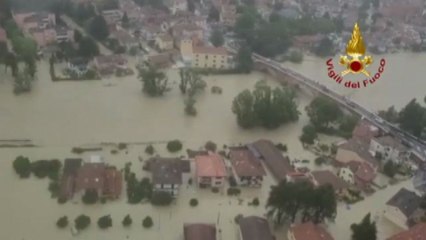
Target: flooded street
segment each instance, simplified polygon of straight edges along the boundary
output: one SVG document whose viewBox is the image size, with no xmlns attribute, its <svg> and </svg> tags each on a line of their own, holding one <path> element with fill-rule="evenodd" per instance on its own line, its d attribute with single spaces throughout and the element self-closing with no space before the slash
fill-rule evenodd
<svg viewBox="0 0 426 240">
<path fill-rule="evenodd" d="M 247 215 L 253 214 L 261 216 L 265 213 L 264 205 L 271 185 L 276 183 L 268 175 L 261 190 L 244 190 L 242 196 L 243 202 L 240 206 L 237 199 L 212 193 L 208 190 L 200 191 L 191 186 L 182 185 L 181 193 L 175 206 L 163 208 L 154 208 L 150 204 L 130 205 L 126 203 L 125 192 L 119 201 L 89 206 L 69 202 L 62 206 L 49 196 L 47 180 L 19 180 L 12 168 L 12 161 L 19 155 L 28 156 L 31 160 L 76 157 L 71 151 L 72 147 L 84 144 L 95 144 L 103 142 L 126 142 L 135 143 L 160 142 L 178 139 L 183 140 L 184 148 L 199 148 L 211 139 L 222 149 L 223 144 L 232 145 L 249 142 L 262 138 L 287 144 L 290 158 L 314 160 L 313 154 L 304 151 L 299 140 L 302 127 L 309 122 L 304 109 L 312 98 L 300 92 L 297 101 L 301 115 L 299 121 L 271 131 L 262 129 L 243 130 L 238 127 L 235 116 L 231 110 L 232 101 L 237 94 L 245 89 L 252 89 L 257 81 L 269 77 L 263 74 L 211 76 L 204 77 L 208 86 L 205 92 L 197 96 L 196 106 L 198 113 L 196 117 L 185 116 L 183 98 L 178 88 L 179 77 L 176 70 L 167 71 L 174 90 L 159 98 L 150 98 L 141 93 L 141 83 L 136 76 L 107 80 L 113 86 L 106 86 L 106 81 L 60 82 L 51 82 L 47 63 L 43 62 L 38 68 L 38 79 L 31 93 L 15 96 L 12 91 L 13 86 L 9 75 L 3 73 L 3 67 L 0 68 L 0 139 L 31 139 L 38 148 L 0 148 L 0 189 L 10 189 L 0 199 L 1 224 L 0 239 L 34 240 L 73 239 L 136 239 L 159 240 L 182 240 L 184 222 L 202 222 L 217 223 L 221 231 L 218 240 L 237 240 L 237 227 L 233 222 L 234 217 L 240 213 Z M 327 78 L 325 61 L 306 57 L 303 64 L 290 66 L 309 77 L 322 76 L 317 80 L 353 98 L 360 104 L 375 110 L 394 105 L 399 109 L 415 96 L 422 100 L 426 92 L 426 83 L 422 74 L 424 70 L 422 65 L 426 60 L 426 55 L 398 54 L 386 56 L 387 64 L 385 73 L 379 81 L 369 87 L 351 91 Z M 350 240 L 350 224 L 360 221 L 369 211 L 373 216 L 383 208 L 386 201 L 403 186 L 411 187 L 411 182 L 405 182 L 380 191 L 347 209 L 345 205 L 339 205 L 337 218 L 334 224 L 329 224 L 329 230 L 337 240 Z M 112 156 L 109 148 L 101 152 L 107 162 L 122 168 L 126 162 L 133 162 L 133 171 L 140 175 L 142 164 L 137 157 L 147 158 L 144 145 L 130 145 L 128 155 L 124 151 Z M 59 230 L 55 225 L 56 220 L 66 214 L 71 221 L 82 212 L 92 218 L 92 226 L 77 237 L 72 237 L 69 229 Z M 106 230 L 99 230 L 95 223 L 99 217 L 110 213 L 113 220 L 113 228 Z M 390 223 L 380 220 L 378 227 L 380 240 L 397 231 Z M 154 227 L 148 230 L 141 227 L 141 220 L 148 215 L 154 219 Z M 133 226 L 128 229 L 121 227 L 121 220 L 129 212 L 133 219 Z M 246 204 L 256 196 L 260 196 L 260 207 L 253 207 Z M 166 157 L 165 144 L 155 144 L 156 152 Z M 210 89 L 213 85 L 223 87 L 222 95 L 211 94 Z M 189 207 L 189 199 L 197 197 L 201 204 L 195 208 Z M 277 232 L 277 240 L 286 240 L 283 229 Z M 329 143 L 338 140 L 328 137 L 320 137 Z M 276 82 L 268 81 L 270 85 L 278 86 Z"/>
</svg>

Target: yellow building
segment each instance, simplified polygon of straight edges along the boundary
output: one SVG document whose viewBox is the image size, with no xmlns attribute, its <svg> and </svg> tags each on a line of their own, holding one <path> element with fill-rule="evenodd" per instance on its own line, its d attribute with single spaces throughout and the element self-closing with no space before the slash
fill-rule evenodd
<svg viewBox="0 0 426 240">
<path fill-rule="evenodd" d="M 166 34 L 161 34 L 156 37 L 155 42 L 158 48 L 163 51 L 170 50 L 172 50 L 174 46 L 173 43 L 173 39 L 170 35 Z"/>
<path fill-rule="evenodd" d="M 190 62 L 192 57 L 193 51 L 193 41 L 190 39 L 185 39 L 180 42 L 180 51 L 182 58 L 185 62 Z"/>
<path fill-rule="evenodd" d="M 221 47 L 201 46 L 203 47 L 196 46 L 193 47 L 192 60 L 192 66 L 196 68 L 203 68 L 224 69 L 228 69 L 232 67 L 232 62 L 229 54 L 225 48 Z"/>
</svg>

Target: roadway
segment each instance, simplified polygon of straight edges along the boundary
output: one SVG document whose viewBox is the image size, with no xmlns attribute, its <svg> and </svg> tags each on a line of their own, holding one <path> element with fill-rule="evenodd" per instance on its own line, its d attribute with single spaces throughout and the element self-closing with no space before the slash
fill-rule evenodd
<svg viewBox="0 0 426 240">
<path fill-rule="evenodd" d="M 301 74 L 283 66 L 281 63 L 275 61 L 264 57 L 253 52 L 253 61 L 261 63 L 268 67 L 273 69 L 278 72 L 291 77 L 300 84 L 332 99 L 348 109 L 360 115 L 385 132 L 402 140 L 406 144 L 407 144 L 420 154 L 426 157 L 426 142 L 421 140 L 407 132 L 403 131 L 397 126 L 383 119 L 373 112 L 340 94 L 313 80 L 306 77 Z M 236 53 L 236 49 L 227 45 L 228 50 L 233 53 Z"/>
</svg>

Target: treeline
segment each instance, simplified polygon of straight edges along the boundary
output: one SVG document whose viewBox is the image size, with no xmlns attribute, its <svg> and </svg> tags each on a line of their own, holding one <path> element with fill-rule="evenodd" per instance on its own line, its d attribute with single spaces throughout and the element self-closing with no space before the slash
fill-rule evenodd
<svg viewBox="0 0 426 240">
<path fill-rule="evenodd" d="M 310 35 L 320 33 L 324 33 L 324 34 L 341 31 L 344 28 L 340 20 L 333 20 L 326 18 L 313 18 L 309 16 L 305 16 L 300 19 L 295 20 L 285 19 L 281 17 L 277 14 L 273 13 L 268 21 L 263 20 L 254 7 L 246 7 L 242 9 L 242 15 L 237 19 L 234 30 L 238 38 L 245 40 L 254 51 L 266 57 L 274 57 L 281 54 L 284 54 L 288 48 L 292 46 L 292 37 L 300 35 Z M 331 41 L 324 40 L 323 44 L 329 52 L 318 52 L 323 55 L 331 54 L 333 49 L 328 46 Z"/>
<path fill-rule="evenodd" d="M 246 90 L 240 93 L 234 100 L 232 106 L 232 111 L 237 117 L 238 126 L 239 125 L 244 128 L 252 128 L 258 126 L 262 126 L 269 129 L 277 128 L 285 123 L 297 121 L 300 114 L 297 109 L 297 105 L 295 102 L 295 92 L 287 88 L 278 88 L 273 89 L 263 81 L 259 81 L 256 85 L 253 91 Z"/>
<path fill-rule="evenodd" d="M 345 138 L 352 138 L 352 132 L 359 120 L 358 116 L 350 114 L 344 114 L 337 102 L 336 102 L 329 98 L 324 96 L 319 96 L 312 100 L 310 104 L 305 109 L 308 115 L 310 120 L 310 124 L 304 127 L 302 135 L 300 139 L 303 144 L 314 144 L 314 142 L 317 137 L 317 133 L 321 133 L 331 135 L 336 135 Z"/>
<path fill-rule="evenodd" d="M 398 112 L 393 105 L 386 110 L 379 111 L 378 115 L 384 119 L 392 123 L 399 124 L 400 128 L 410 133 L 415 136 L 420 138 L 426 140 L 426 106 L 422 106 L 416 99 L 412 99 L 407 105 Z M 426 95 L 424 99 L 424 103 L 426 103 Z"/>
</svg>

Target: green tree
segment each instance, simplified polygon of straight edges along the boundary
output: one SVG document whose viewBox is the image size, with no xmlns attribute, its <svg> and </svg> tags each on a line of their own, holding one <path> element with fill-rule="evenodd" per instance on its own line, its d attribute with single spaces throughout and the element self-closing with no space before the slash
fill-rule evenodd
<svg viewBox="0 0 426 240">
<path fill-rule="evenodd" d="M 21 57 L 21 58 L 26 60 L 31 59 L 35 59 L 37 55 L 37 46 L 36 42 L 32 39 L 21 36 L 15 36 L 11 39 L 13 48 L 16 54 Z"/>
<path fill-rule="evenodd" d="M 67 227 L 69 222 L 68 221 L 68 217 L 66 216 L 62 216 L 64 217 L 59 218 L 56 223 L 57 227 L 62 228 L 63 228 Z"/>
<path fill-rule="evenodd" d="M 25 71 L 18 71 L 15 76 L 14 79 L 14 93 L 16 94 L 20 94 L 22 93 L 31 91 L 32 87 L 32 82 L 34 79 L 30 76 L 29 71 L 27 66 Z"/>
<path fill-rule="evenodd" d="M 256 113 L 253 108 L 255 99 L 254 98 L 252 94 L 249 90 L 246 90 L 242 92 L 233 100 L 232 109 L 233 113 L 237 115 L 237 124 L 243 128 L 251 128 L 256 126 L 257 124 L 257 117 Z"/>
<path fill-rule="evenodd" d="M 99 218 L 97 223 L 99 228 L 104 229 L 108 229 L 106 228 L 112 227 L 112 220 L 110 215 L 106 215 L 104 216 L 103 216 Z"/>
<path fill-rule="evenodd" d="M 37 71 L 37 67 L 36 62 L 34 58 L 29 58 L 31 59 L 26 59 L 25 62 L 27 66 L 26 71 L 28 71 L 27 73 L 30 77 L 34 79 L 35 75 Z"/>
<path fill-rule="evenodd" d="M 148 68 L 140 69 L 139 72 L 139 77 L 141 80 L 143 84 L 143 92 L 144 92 L 151 96 L 160 96 L 165 95 L 163 94 L 171 89 L 168 86 L 168 79 L 164 72 L 159 72 L 156 68 L 149 66 Z"/>
<path fill-rule="evenodd" d="M 128 28 L 130 23 L 130 21 L 128 17 L 127 13 L 126 11 L 123 15 L 121 22 L 123 27 L 126 28 Z"/>
<path fill-rule="evenodd" d="M 181 68 L 179 74 L 180 72 L 180 79 L 181 79 L 179 87 L 182 93 L 188 93 L 189 96 L 193 96 L 197 93 L 204 90 L 207 84 L 206 83 L 201 77 L 201 75 L 191 69 L 185 68 Z"/>
<path fill-rule="evenodd" d="M 314 53 L 318 56 L 320 57 L 324 57 L 331 56 L 332 55 L 334 51 L 334 47 L 333 43 L 329 38 L 325 37 L 320 42 L 314 49 Z"/>
<path fill-rule="evenodd" d="M 350 133 L 350 135 L 353 131 L 359 120 L 359 118 L 355 115 L 344 115 L 340 120 L 339 130 L 343 132 Z"/>
<path fill-rule="evenodd" d="M 89 217 L 85 215 L 79 215 L 75 220 L 75 228 L 78 230 L 83 230 L 87 228 L 90 225 L 91 221 L 90 217 Z"/>
<path fill-rule="evenodd" d="M 253 68 L 253 65 L 252 52 L 250 48 L 247 44 L 244 44 L 239 48 L 236 59 L 237 64 L 236 69 L 241 72 L 246 73 L 250 73 Z"/>
<path fill-rule="evenodd" d="M 130 215 L 126 215 L 122 222 L 122 225 L 126 227 L 130 226 L 132 223 L 132 217 L 131 219 Z"/>
<path fill-rule="evenodd" d="M 187 115 L 191 116 L 195 116 L 197 113 L 197 109 L 196 111 L 195 105 L 196 101 L 193 96 L 188 96 L 184 101 L 185 106 L 184 110 Z"/>
<path fill-rule="evenodd" d="M 27 178 L 30 176 L 31 172 L 31 164 L 28 158 L 22 156 L 18 156 L 14 161 L 13 163 L 13 167 L 16 173 L 22 178 Z"/>
<path fill-rule="evenodd" d="M 342 112 L 337 103 L 326 97 L 322 96 L 314 98 L 306 108 L 306 110 L 311 122 L 316 128 L 320 130 L 328 128 L 330 123 L 332 123 L 339 119 L 342 115 Z"/>
<path fill-rule="evenodd" d="M 82 34 L 79 30 L 75 29 L 74 32 L 74 40 L 77 44 L 78 43 L 83 39 L 83 35 Z"/>
<path fill-rule="evenodd" d="M 7 68 L 10 67 L 12 72 L 12 76 L 15 77 L 17 76 L 19 71 L 18 66 L 18 62 L 16 57 L 14 53 L 8 52 L 6 55 L 4 60 L 6 72 L 7 70 Z"/>
<path fill-rule="evenodd" d="M 107 23 L 102 15 L 98 15 L 94 17 L 94 18 L 91 22 L 89 27 L 89 31 L 92 36 L 98 40 L 103 41 L 107 39 L 109 35 L 109 29 Z"/>
<path fill-rule="evenodd" d="M 254 35 L 256 19 L 257 13 L 255 9 L 249 8 L 245 8 L 243 12 L 237 19 L 234 28 L 234 30 L 237 36 L 241 39 L 247 40 L 250 44 L 252 42 Z"/>
<path fill-rule="evenodd" d="M 215 47 L 219 47 L 223 45 L 224 43 L 224 37 L 222 32 L 218 29 L 214 29 L 210 37 L 210 41 Z"/>
<path fill-rule="evenodd" d="M 423 194 L 421 198 L 421 199 L 419 207 L 424 210 L 426 210 L 426 194 Z"/>
<path fill-rule="evenodd" d="M 36 161 L 31 164 L 31 168 L 32 172 L 36 177 L 41 178 L 49 177 L 52 180 L 58 180 L 59 178 L 59 172 L 61 168 L 62 164 L 59 160 L 55 159 L 53 160 L 40 160 Z"/>
<path fill-rule="evenodd" d="M 257 53 L 263 56 L 268 57 L 274 57 L 279 54 L 285 53 L 291 45 L 291 41 L 289 33 L 287 29 L 283 27 L 283 25 L 279 22 L 274 22 L 270 23 L 265 23 L 260 27 L 256 29 L 254 42 L 252 46 L 253 50 Z"/>
<path fill-rule="evenodd" d="M 146 153 L 150 155 L 153 155 L 155 151 L 154 147 L 152 145 L 148 145 L 145 150 L 145 154 Z"/>
<path fill-rule="evenodd" d="M 396 111 L 394 106 L 390 106 L 386 111 L 383 110 L 378 112 L 378 116 L 379 116 L 387 121 L 391 123 L 397 123 L 399 118 L 398 112 Z"/>
<path fill-rule="evenodd" d="M 198 200 L 194 198 L 193 197 L 190 201 L 190 206 L 193 207 L 197 206 L 198 204 Z"/>
<path fill-rule="evenodd" d="M 4 63 L 5 58 L 8 53 L 8 49 L 7 44 L 8 43 L 0 41 L 0 63 Z"/>
<path fill-rule="evenodd" d="M 181 142 L 182 141 L 176 140 L 172 140 L 167 143 L 167 148 L 169 152 L 177 152 L 181 150 L 183 146 Z"/>
<path fill-rule="evenodd" d="M 209 11 L 208 17 L 208 21 L 211 22 L 218 22 L 220 19 L 220 13 L 218 9 L 216 7 L 212 6 Z"/>
<path fill-rule="evenodd" d="M 397 172 L 398 166 L 390 160 L 386 162 L 383 168 L 383 170 L 384 174 L 391 178 L 393 178 Z"/>
<path fill-rule="evenodd" d="M 95 204 L 98 200 L 99 199 L 98 192 L 96 190 L 92 190 L 88 189 L 90 190 L 86 190 L 84 196 L 83 194 L 82 199 L 83 203 L 88 204 Z"/>
<path fill-rule="evenodd" d="M 151 203 L 156 206 L 167 206 L 171 204 L 173 200 L 173 198 L 171 194 L 167 192 L 159 191 L 158 192 L 154 192 L 151 199 Z"/>
<path fill-rule="evenodd" d="M 416 99 L 413 99 L 400 111 L 399 116 L 399 120 L 400 126 L 402 129 L 407 131 L 417 137 L 420 137 L 423 129 L 426 125 L 425 121 L 426 110 L 420 104 L 416 102 Z"/>
<path fill-rule="evenodd" d="M 368 213 L 359 224 L 353 224 L 351 225 L 352 235 L 352 240 L 376 240 L 377 238 L 377 232 L 376 223 L 370 219 L 372 214 Z"/>
<path fill-rule="evenodd" d="M 151 217 L 149 216 L 148 216 L 144 218 L 142 222 L 143 227 L 146 228 L 151 228 L 153 225 L 153 221 Z"/>
<path fill-rule="evenodd" d="M 303 144 L 307 144 L 311 145 L 314 144 L 315 140 L 318 137 L 317 134 L 316 128 L 312 125 L 310 124 L 305 126 L 304 126 L 302 131 L 302 135 L 300 136 L 300 140 L 302 143 Z"/>
<path fill-rule="evenodd" d="M 85 58 L 91 59 L 92 58 L 99 55 L 100 52 L 97 44 L 92 38 L 88 37 L 83 37 L 79 43 L 79 47 L 78 51 L 79 55 Z"/>
<path fill-rule="evenodd" d="M 303 60 L 303 53 L 300 51 L 299 51 L 294 50 L 290 52 L 289 56 L 289 60 L 294 63 L 301 63 Z"/>
<path fill-rule="evenodd" d="M 193 13 L 195 12 L 195 5 L 194 0 L 187 0 L 187 4 L 188 10 L 189 11 Z"/>
</svg>

